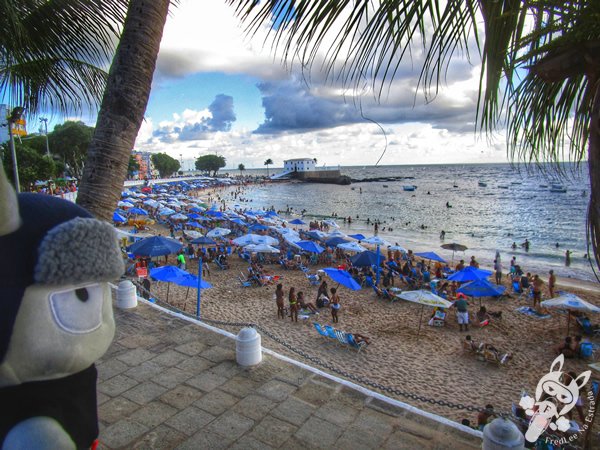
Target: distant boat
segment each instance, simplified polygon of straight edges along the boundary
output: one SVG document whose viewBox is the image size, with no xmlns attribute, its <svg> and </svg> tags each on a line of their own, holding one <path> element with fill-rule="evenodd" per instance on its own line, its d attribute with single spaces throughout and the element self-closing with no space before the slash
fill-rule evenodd
<svg viewBox="0 0 600 450">
<path fill-rule="evenodd" d="M 552 184 L 550 187 L 550 192 L 557 193 L 566 193 L 567 191 L 567 190 L 563 185 L 557 184 Z"/>
<path fill-rule="evenodd" d="M 351 187 L 351 190 L 355 190 L 355 187 Z"/>
<path fill-rule="evenodd" d="M 518 185 L 522 184 L 521 182 L 517 181 L 512 181 L 511 184 L 514 185 Z"/>
<path fill-rule="evenodd" d="M 500 189 L 507 189 L 509 188 L 508 185 L 498 185 L 497 187 Z"/>
<path fill-rule="evenodd" d="M 416 188 L 418 188 L 414 185 L 404 185 L 403 188 L 404 191 L 415 191 Z"/>
<path fill-rule="evenodd" d="M 458 186 L 456 182 L 454 182 L 453 186 L 454 188 L 458 188 Z"/>
<path fill-rule="evenodd" d="M 540 184 L 539 187 L 544 188 L 548 188 L 548 185 L 546 184 Z"/>
<path fill-rule="evenodd" d="M 389 187 L 386 183 L 385 185 L 384 183 L 383 188 L 388 188 Z"/>
<path fill-rule="evenodd" d="M 478 184 L 479 187 L 487 187 L 487 183 L 483 181 L 479 181 Z"/>
</svg>

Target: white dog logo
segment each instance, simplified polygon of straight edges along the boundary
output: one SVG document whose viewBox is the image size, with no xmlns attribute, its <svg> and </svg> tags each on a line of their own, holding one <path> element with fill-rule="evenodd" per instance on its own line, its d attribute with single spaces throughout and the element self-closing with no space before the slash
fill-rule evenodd
<svg viewBox="0 0 600 450">
<path fill-rule="evenodd" d="M 567 431 L 569 427 L 569 420 L 564 417 L 575 405 L 579 396 L 579 391 L 588 381 L 591 375 L 591 371 L 584 372 L 567 385 L 561 384 L 562 369 L 564 362 L 564 355 L 560 354 L 552 363 L 550 372 L 541 378 L 536 389 L 535 400 L 528 396 L 523 396 L 519 404 L 525 409 L 528 416 L 532 416 L 525 437 L 528 441 L 534 443 L 549 426 L 551 430 Z M 558 409 L 561 405 L 565 405 L 559 411 Z"/>
</svg>

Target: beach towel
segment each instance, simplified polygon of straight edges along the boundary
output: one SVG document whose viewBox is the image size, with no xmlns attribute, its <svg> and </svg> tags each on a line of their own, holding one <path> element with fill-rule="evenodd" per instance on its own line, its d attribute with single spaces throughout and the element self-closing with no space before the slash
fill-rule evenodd
<svg viewBox="0 0 600 450">
<path fill-rule="evenodd" d="M 550 314 L 541 314 L 534 309 L 534 308 L 527 306 L 523 306 L 518 308 L 517 307 L 516 311 L 539 319 L 544 319 L 552 317 Z"/>
</svg>

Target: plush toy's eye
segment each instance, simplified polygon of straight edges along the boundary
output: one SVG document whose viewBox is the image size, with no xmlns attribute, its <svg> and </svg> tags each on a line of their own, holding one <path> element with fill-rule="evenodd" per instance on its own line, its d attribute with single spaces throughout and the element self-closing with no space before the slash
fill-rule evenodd
<svg viewBox="0 0 600 450">
<path fill-rule="evenodd" d="M 51 309 L 55 320 L 58 326 L 67 332 L 79 334 L 88 333 L 98 328 L 102 322 L 102 307 L 104 299 L 104 289 L 103 285 L 97 284 L 93 284 L 71 289 L 52 293 L 49 297 Z"/>
</svg>

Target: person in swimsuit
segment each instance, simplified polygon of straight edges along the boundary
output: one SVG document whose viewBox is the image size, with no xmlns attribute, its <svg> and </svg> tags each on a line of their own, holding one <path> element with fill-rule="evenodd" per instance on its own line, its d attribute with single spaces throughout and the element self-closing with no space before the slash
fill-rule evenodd
<svg viewBox="0 0 600 450">
<path fill-rule="evenodd" d="M 533 306 L 535 309 L 536 305 L 540 305 L 541 299 L 541 295 L 542 291 L 541 290 L 544 283 L 538 275 L 537 274 L 533 276 L 532 284 L 531 282 L 533 289 Z"/>
<path fill-rule="evenodd" d="M 292 286 L 289 291 L 288 297 L 290 308 L 290 313 L 291 321 L 293 321 L 297 322 L 298 320 L 298 306 L 297 299 L 294 286 L 293 288 Z"/>
<path fill-rule="evenodd" d="M 285 318 L 284 305 L 284 292 L 282 286 L 282 284 L 278 284 L 276 288 L 275 294 L 277 309 L 277 314 L 278 318 L 282 318 L 283 319 Z"/>
<path fill-rule="evenodd" d="M 337 289 L 335 288 L 331 288 L 331 298 L 330 296 L 331 307 L 332 319 L 333 323 L 338 323 L 339 321 L 338 316 L 338 312 L 341 307 L 339 297 L 337 293 Z"/>
<path fill-rule="evenodd" d="M 304 294 L 301 290 L 297 295 L 297 299 L 299 308 L 304 309 L 306 309 L 310 311 L 314 314 L 319 314 L 316 308 L 313 303 L 304 301 Z"/>
<path fill-rule="evenodd" d="M 327 281 L 323 281 L 320 286 L 319 286 L 315 303 L 317 304 L 317 307 L 320 303 L 319 300 L 322 296 L 327 297 L 328 291 Z"/>
</svg>

